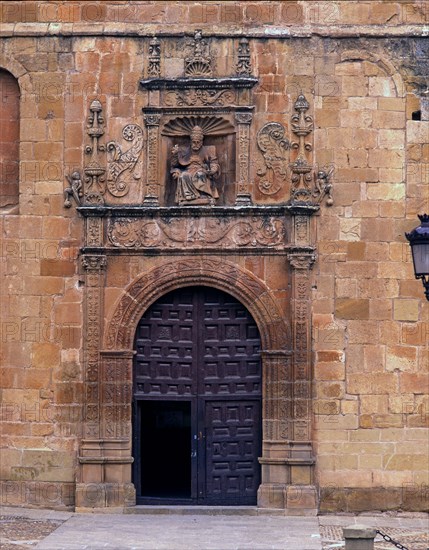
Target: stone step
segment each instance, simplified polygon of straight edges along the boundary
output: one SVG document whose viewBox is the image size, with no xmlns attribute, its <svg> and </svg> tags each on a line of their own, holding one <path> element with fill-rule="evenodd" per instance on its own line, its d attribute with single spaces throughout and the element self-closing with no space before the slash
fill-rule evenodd
<svg viewBox="0 0 429 550">
<path fill-rule="evenodd" d="M 146 514 L 159 515 L 163 514 L 182 515 L 209 515 L 213 516 L 222 515 L 256 516 L 257 515 L 273 515 L 280 516 L 284 515 L 284 510 L 276 509 L 259 509 L 253 506 L 199 506 L 179 505 L 175 506 L 161 505 L 157 506 L 151 505 L 135 505 L 137 506 L 126 508 L 124 511 L 125 514 Z"/>
</svg>

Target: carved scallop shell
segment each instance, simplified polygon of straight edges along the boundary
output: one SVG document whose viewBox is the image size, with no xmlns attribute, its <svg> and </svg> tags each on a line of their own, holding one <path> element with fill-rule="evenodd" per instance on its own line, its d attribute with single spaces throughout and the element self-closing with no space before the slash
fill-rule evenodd
<svg viewBox="0 0 429 550">
<path fill-rule="evenodd" d="M 168 122 L 163 129 L 162 134 L 168 136 L 189 136 L 194 126 L 199 126 L 202 128 L 204 135 L 225 135 L 235 133 L 235 129 L 230 122 L 220 117 L 208 116 L 209 117 L 195 116 L 185 116 L 183 117 L 178 117 Z"/>
</svg>

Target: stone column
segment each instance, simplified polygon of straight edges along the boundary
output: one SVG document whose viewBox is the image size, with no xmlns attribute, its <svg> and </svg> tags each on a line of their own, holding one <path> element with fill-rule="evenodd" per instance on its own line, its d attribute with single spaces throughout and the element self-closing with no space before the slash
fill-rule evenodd
<svg viewBox="0 0 429 550">
<path fill-rule="evenodd" d="M 315 249 L 311 244 L 311 215 L 315 210 L 311 207 L 303 207 L 292 210 L 293 220 L 292 244 L 289 248 L 288 257 L 292 270 L 292 335 L 293 357 L 293 431 L 289 445 L 290 485 L 286 488 L 285 499 L 285 506 L 288 514 L 312 514 L 317 512 L 317 494 L 313 478 L 313 469 L 314 459 L 312 450 L 311 435 L 312 396 L 311 391 L 312 378 L 311 319 L 311 303 L 310 296 L 311 284 L 310 271 L 316 259 Z"/>
<path fill-rule="evenodd" d="M 237 138 L 237 146 L 236 179 L 238 183 L 236 199 L 236 205 L 249 205 L 253 203 L 249 191 L 249 166 L 250 160 L 249 156 L 250 146 L 250 142 L 249 138 L 250 132 L 250 126 L 252 119 L 252 113 L 246 112 L 240 112 L 235 114 L 235 119 L 238 127 Z"/>
<path fill-rule="evenodd" d="M 159 180 L 159 126 L 161 115 L 159 114 L 144 114 L 144 120 L 147 130 L 147 182 L 146 193 L 143 201 L 143 205 L 148 206 L 159 206 L 160 189 Z"/>
<path fill-rule="evenodd" d="M 292 375 L 291 352 L 281 350 L 277 351 L 262 351 L 263 388 L 263 453 L 259 461 L 261 465 L 261 485 L 258 491 L 258 506 L 262 508 L 271 508 L 284 509 L 285 505 L 284 498 L 285 487 L 290 483 L 289 469 L 287 465 L 288 447 L 288 441 L 291 437 L 292 401 Z"/>
<path fill-rule="evenodd" d="M 108 508 L 112 511 L 119 510 L 135 504 L 135 489 L 131 481 L 132 448 L 131 441 L 131 403 L 132 381 L 132 358 L 134 353 L 130 351 L 100 351 L 100 367 L 98 373 L 99 419 L 100 417 L 99 437 L 87 438 L 82 441 L 79 459 L 81 473 L 76 494 L 76 511 L 83 511 L 96 508 Z"/>
</svg>

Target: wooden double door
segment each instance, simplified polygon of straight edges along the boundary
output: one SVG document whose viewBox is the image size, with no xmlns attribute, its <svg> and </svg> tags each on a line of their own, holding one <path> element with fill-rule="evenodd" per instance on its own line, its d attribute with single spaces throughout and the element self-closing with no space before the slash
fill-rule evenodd
<svg viewBox="0 0 429 550">
<path fill-rule="evenodd" d="M 137 493 L 137 504 L 150 503 L 224 505 L 255 505 L 260 478 L 259 457 L 261 453 L 261 379 L 260 336 L 255 322 L 245 307 L 227 293 L 209 287 L 188 287 L 168 293 L 151 306 L 141 320 L 136 331 L 134 375 L 134 421 L 133 430 L 134 482 Z"/>
</svg>

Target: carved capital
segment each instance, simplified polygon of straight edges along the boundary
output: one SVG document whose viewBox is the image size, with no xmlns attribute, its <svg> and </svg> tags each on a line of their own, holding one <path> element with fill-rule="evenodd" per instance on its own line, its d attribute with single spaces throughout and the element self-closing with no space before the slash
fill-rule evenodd
<svg viewBox="0 0 429 550">
<path fill-rule="evenodd" d="M 160 121 L 161 117 L 161 114 L 144 114 L 143 116 L 145 124 L 147 127 L 152 126 L 159 126 Z"/>
<path fill-rule="evenodd" d="M 238 124 L 248 124 L 250 125 L 252 121 L 252 117 L 253 117 L 252 113 L 242 113 L 240 112 L 235 114 L 235 119 Z"/>
<path fill-rule="evenodd" d="M 316 253 L 313 247 L 291 247 L 287 256 L 290 263 L 293 268 L 297 270 L 310 270 L 316 260 Z"/>
<path fill-rule="evenodd" d="M 104 270 L 107 264 L 107 260 L 105 256 L 99 255 L 94 255 L 89 254 L 82 256 L 82 265 L 85 270 L 94 272 L 100 272 Z"/>
</svg>

